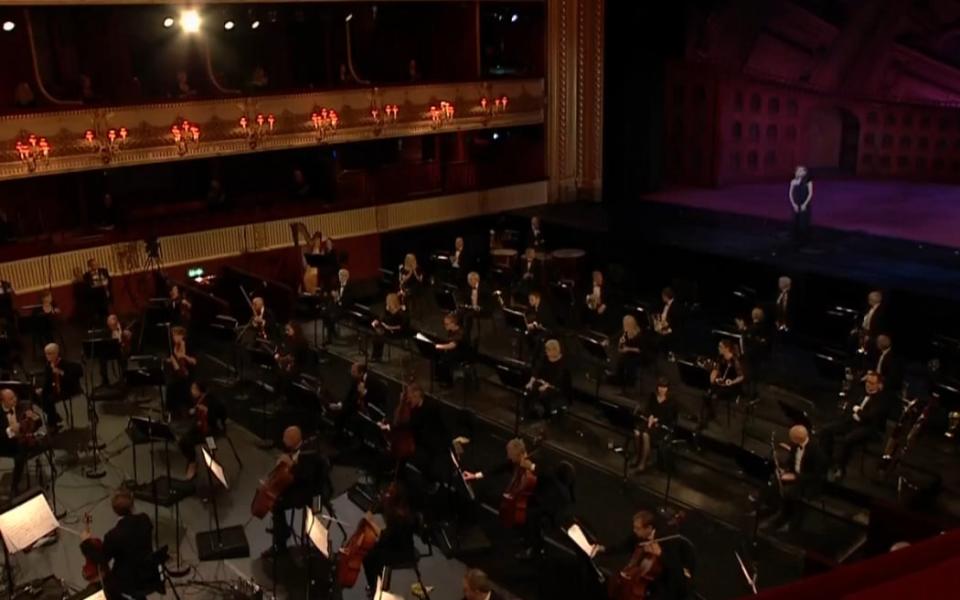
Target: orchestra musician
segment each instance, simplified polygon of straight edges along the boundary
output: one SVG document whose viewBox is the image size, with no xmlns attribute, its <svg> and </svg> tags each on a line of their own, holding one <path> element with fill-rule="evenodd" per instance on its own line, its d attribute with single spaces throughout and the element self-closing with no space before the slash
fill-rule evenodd
<svg viewBox="0 0 960 600">
<path fill-rule="evenodd" d="M 111 278 L 107 269 L 99 266 L 97 258 L 90 258 L 87 262 L 88 269 L 83 276 L 83 281 L 85 286 L 88 308 L 94 321 L 105 319 L 109 312 L 109 307 L 112 299 L 111 290 Z"/>
<path fill-rule="evenodd" d="M 38 439 L 44 437 L 43 421 L 39 410 L 29 401 L 20 401 L 13 390 L 5 388 L 0 391 L 0 401 L 6 416 L 5 435 L 0 436 L 0 455 L 14 460 L 11 483 L 11 497 L 18 496 L 20 483 L 26 466 L 30 450 L 35 447 Z"/>
<path fill-rule="evenodd" d="M 450 256 L 450 266 L 454 273 L 461 273 L 473 267 L 472 260 L 466 249 L 464 237 L 459 236 L 455 238 L 454 249 Z"/>
<path fill-rule="evenodd" d="M 206 385 L 199 381 L 194 381 L 190 386 L 190 392 L 193 404 L 189 412 L 191 419 L 191 424 L 189 428 L 181 437 L 177 445 L 187 462 L 185 479 L 192 480 L 197 474 L 196 447 L 204 443 L 207 437 L 216 437 L 222 435 L 225 429 L 226 415 L 226 407 L 216 396 L 209 394 Z"/>
<path fill-rule="evenodd" d="M 840 451 L 836 459 L 835 467 L 829 475 L 835 480 L 842 479 L 845 475 L 846 467 L 855 448 L 865 445 L 870 438 L 880 436 L 886 428 L 886 421 L 889 410 L 889 403 L 884 390 L 884 383 L 882 377 L 874 371 L 868 371 L 863 379 L 864 387 L 864 395 L 862 400 L 852 406 L 835 420 L 818 429 L 818 434 L 822 441 L 824 452 L 829 460 L 834 460 L 835 441 L 839 438 Z"/>
<path fill-rule="evenodd" d="M 168 318 L 171 325 L 177 325 L 185 327 L 189 326 L 191 316 L 192 304 L 177 284 L 172 284 L 168 292 L 170 313 Z"/>
<path fill-rule="evenodd" d="M 492 583 L 486 573 L 480 569 L 472 568 L 467 570 L 463 578 L 462 586 L 463 592 L 462 600 L 503 600 L 503 596 L 493 589 Z"/>
<path fill-rule="evenodd" d="M 289 321 L 284 326 L 283 336 L 274 356 L 279 370 L 282 376 L 289 379 L 299 373 L 309 365 L 309 345 L 302 332 L 300 325 L 294 321 Z"/>
<path fill-rule="evenodd" d="M 527 234 L 527 242 L 526 246 L 534 248 L 537 251 L 546 251 L 546 243 L 540 219 L 538 216 L 533 216 L 530 221 L 530 228 Z"/>
<path fill-rule="evenodd" d="M 290 470 L 292 481 L 277 499 L 272 509 L 272 546 L 261 555 L 267 559 L 288 553 L 287 543 L 291 535 L 291 527 L 286 518 L 286 511 L 310 506 L 314 495 L 324 487 L 324 462 L 316 453 L 303 450 L 303 434 L 298 426 L 290 426 L 285 429 L 282 435 L 283 451 L 277 461 L 277 465 L 283 464 Z"/>
<path fill-rule="evenodd" d="M 568 399 L 571 386 L 571 375 L 564 359 L 559 341 L 555 339 L 549 339 L 544 344 L 545 360 L 535 361 L 531 378 L 526 384 L 524 392 L 524 414 L 536 416 L 554 416 L 557 410 L 555 405 Z M 535 404 L 541 413 L 533 412 Z"/>
<path fill-rule="evenodd" d="M 418 265 L 416 255 L 408 252 L 405 256 L 402 264 L 399 269 L 398 276 L 398 291 L 405 305 L 410 309 L 424 280 L 424 276 Z"/>
<path fill-rule="evenodd" d="M 107 317 L 106 324 L 106 330 L 109 336 L 110 341 L 119 347 L 118 358 L 119 369 L 121 374 L 121 379 L 126 365 L 126 360 L 130 353 L 132 346 L 132 332 L 128 329 L 123 327 L 116 314 L 111 314 Z M 108 385 L 110 382 L 108 364 L 109 361 L 105 355 L 99 356 L 100 367 L 101 385 Z"/>
<path fill-rule="evenodd" d="M 874 290 L 868 293 L 866 310 L 859 326 L 854 332 L 858 350 L 862 353 L 866 353 L 876 342 L 878 333 L 888 331 L 887 312 L 882 291 Z"/>
<path fill-rule="evenodd" d="M 605 315 L 608 309 L 607 289 L 604 282 L 604 276 L 601 270 L 593 270 L 591 277 L 591 284 L 590 291 L 585 298 L 585 320 L 587 324 L 594 328 L 603 331 L 605 322 Z"/>
<path fill-rule="evenodd" d="M 381 504 L 381 510 L 385 525 L 380 531 L 376 543 L 363 559 L 363 568 L 367 584 L 368 594 L 372 594 L 376 586 L 377 579 L 385 567 L 409 563 L 415 560 L 416 554 L 414 539 L 416 520 L 407 499 L 407 491 L 400 483 L 391 486 L 389 492 L 384 494 Z"/>
<path fill-rule="evenodd" d="M 675 293 L 671 287 L 665 287 L 661 292 L 662 309 L 659 313 L 653 316 L 653 321 L 654 331 L 660 336 L 658 346 L 664 351 L 668 353 L 676 351 L 675 334 L 678 327 L 679 315 L 678 316 L 679 309 L 676 302 Z"/>
<path fill-rule="evenodd" d="M 792 281 L 790 277 L 786 276 L 781 276 L 778 280 L 778 294 L 775 306 L 775 323 L 777 331 L 782 333 L 786 333 L 790 331 L 794 325 L 795 309 L 795 304 L 792 293 Z"/>
<path fill-rule="evenodd" d="M 302 279 L 302 289 L 304 293 L 312 294 L 327 287 L 331 284 L 338 265 L 337 257 L 334 251 L 333 240 L 317 230 L 311 237 L 304 253 L 303 260 L 304 271 Z M 307 261 L 307 254 L 313 257 L 323 257 L 319 261 L 319 267 L 311 266 Z M 312 262 L 317 263 L 316 258 Z"/>
<path fill-rule="evenodd" d="M 343 401 L 330 406 L 336 413 L 334 420 L 338 441 L 343 441 L 346 435 L 356 429 L 356 423 L 361 413 L 366 414 L 368 405 L 372 405 L 378 408 L 385 406 L 386 398 L 386 390 L 383 384 L 377 379 L 369 374 L 367 366 L 361 362 L 356 362 L 351 365 L 350 371 L 351 377 L 351 385 Z"/>
<path fill-rule="evenodd" d="M 467 344 L 464 331 L 461 325 L 459 316 L 455 313 L 446 313 L 443 319 L 443 325 L 447 340 L 434 345 L 437 351 L 437 377 L 442 386 L 449 387 L 453 385 L 453 368 L 465 358 Z"/>
<path fill-rule="evenodd" d="M 52 292 L 46 291 L 41 295 L 41 304 L 33 309 L 32 313 L 32 317 L 34 325 L 34 340 L 37 345 L 41 347 L 54 342 L 59 338 L 59 327 L 61 311 L 54 303 Z"/>
<path fill-rule="evenodd" d="M 45 414 L 45 419 L 50 433 L 56 433 L 60 428 L 61 418 L 58 413 L 56 406 L 58 402 L 68 400 L 78 393 L 80 389 L 80 380 L 82 376 L 82 367 L 78 364 L 67 360 L 62 357 L 59 345 L 51 343 L 44 347 L 45 362 L 42 386 L 37 391 L 41 398 L 41 405 Z"/>
<path fill-rule="evenodd" d="M 637 412 L 635 416 L 634 434 L 638 450 L 638 453 L 632 466 L 642 473 L 648 466 L 652 447 L 656 445 L 665 466 L 670 467 L 670 459 L 668 448 L 664 446 L 664 442 L 669 439 L 677 424 L 679 412 L 676 402 L 669 395 L 669 381 L 664 377 L 658 377 L 655 390 L 651 394 L 642 414 Z"/>
<path fill-rule="evenodd" d="M 700 426 L 705 427 L 707 423 L 716 418 L 715 401 L 733 402 L 738 400 L 743 390 L 743 385 L 746 380 L 745 369 L 740 357 L 739 349 L 735 342 L 728 338 L 723 338 L 718 345 L 718 358 L 710 374 L 710 389 L 705 397 L 704 408 L 704 418 Z"/>
<path fill-rule="evenodd" d="M 539 354 L 539 350 L 543 345 L 545 339 L 555 327 L 556 323 L 549 308 L 543 301 L 541 292 L 533 289 L 528 295 L 528 306 L 525 312 L 526 334 L 526 342 L 532 353 Z"/>
<path fill-rule="evenodd" d="M 395 447 L 391 449 L 396 460 L 410 460 L 429 482 L 438 482 L 447 474 L 449 461 L 448 452 L 450 445 L 450 439 L 438 405 L 435 400 L 426 397 L 422 388 L 418 383 L 414 382 L 405 386 L 390 423 L 380 423 L 381 429 L 390 436 L 391 443 L 402 445 L 412 443 L 412 447 L 403 448 Z"/>
<path fill-rule="evenodd" d="M 198 361 L 189 351 L 186 328 L 179 326 L 170 328 L 170 356 L 166 359 L 169 366 L 169 374 L 166 387 L 166 409 L 169 414 L 177 416 L 190 405 L 190 385 L 193 380 L 194 371 Z"/>
<path fill-rule="evenodd" d="M 881 376 L 884 383 L 884 387 L 890 394 L 899 395 L 904 385 L 904 371 L 902 362 L 898 354 L 893 351 L 891 335 L 885 333 L 881 333 L 876 336 L 875 351 L 871 353 L 873 358 L 874 371 Z"/>
<path fill-rule="evenodd" d="M 631 552 L 631 557 L 626 566 L 610 578 L 609 595 L 610 600 L 632 600 L 636 598 L 644 598 L 652 600 L 679 600 L 686 597 L 686 583 L 683 564 L 683 558 L 676 544 L 667 542 L 662 544 L 657 541 L 654 513 L 646 510 L 641 510 L 634 514 L 632 536 L 608 549 L 613 552 Z M 605 552 L 607 548 L 600 546 L 598 551 Z"/>
<path fill-rule="evenodd" d="M 264 299 L 258 296 L 251 299 L 251 316 L 249 322 L 250 328 L 255 332 L 257 336 L 266 339 L 270 338 L 276 323 L 272 312 L 266 307 Z"/>
<path fill-rule="evenodd" d="M 526 298 L 531 291 L 537 286 L 542 279 L 543 266 L 541 261 L 537 257 L 536 250 L 532 247 L 527 247 L 518 265 L 517 283 L 514 292 L 519 298 Z"/>
<path fill-rule="evenodd" d="M 353 304 L 354 300 L 353 286 L 350 282 L 350 273 L 346 268 L 340 268 L 337 274 L 337 284 L 325 295 L 327 302 L 322 318 L 326 332 L 326 337 L 328 340 L 337 338 L 337 331 L 336 324 L 342 315 L 344 309 L 349 307 Z"/>
<path fill-rule="evenodd" d="M 632 314 L 626 314 L 622 319 L 622 332 L 618 339 L 612 376 L 612 381 L 625 387 L 633 387 L 636 382 L 643 356 L 643 339 L 642 332 L 636 319 Z"/>
<path fill-rule="evenodd" d="M 761 370 L 761 365 L 769 358 L 771 349 L 770 344 L 770 332 L 766 322 L 766 316 L 764 310 L 758 306 L 751 310 L 749 323 L 741 318 L 736 318 L 736 328 L 743 334 L 744 358 L 747 370 L 751 376 L 748 382 L 750 389 L 748 390 L 750 397 L 756 397 L 755 383 Z"/>
<path fill-rule="evenodd" d="M 803 499 L 815 497 L 821 490 L 828 466 L 828 458 L 804 425 L 793 425 L 788 432 L 790 443 L 780 445 L 790 453 L 780 471 L 773 474 L 780 482 L 766 488 L 771 491 L 768 502 L 779 505 L 779 511 L 766 526 L 775 530 L 787 530 L 797 526 L 797 518 Z"/>
<path fill-rule="evenodd" d="M 371 361 L 378 362 L 382 360 L 385 341 L 385 337 L 397 337 L 403 335 L 409 328 L 409 323 L 406 311 L 397 293 L 390 293 L 386 296 L 384 312 L 381 318 L 375 320 L 371 323 L 375 336 L 372 343 Z"/>
<path fill-rule="evenodd" d="M 86 558 L 99 566 L 102 574 L 103 589 L 107 600 L 144 600 L 162 585 L 152 548 L 152 537 L 153 523 L 145 513 L 134 513 L 134 497 L 132 492 L 122 488 L 115 491 L 111 497 L 111 508 L 118 519 L 114 526 L 104 535 L 100 545 L 88 530 L 83 533 L 80 550 Z"/>
</svg>

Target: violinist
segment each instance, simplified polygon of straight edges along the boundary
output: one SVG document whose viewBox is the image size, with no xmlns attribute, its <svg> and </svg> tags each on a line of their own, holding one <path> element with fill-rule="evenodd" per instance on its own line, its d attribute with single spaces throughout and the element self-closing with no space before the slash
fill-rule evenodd
<svg viewBox="0 0 960 600">
<path fill-rule="evenodd" d="M 322 474 L 322 462 L 314 452 L 308 452 L 303 449 L 302 433 L 299 427 L 292 426 L 285 429 L 282 436 L 283 452 L 277 460 L 277 466 L 284 465 L 292 474 L 292 482 L 285 488 L 277 499 L 272 509 L 273 545 L 263 555 L 266 559 L 288 553 L 287 542 L 291 534 L 291 528 L 286 517 L 286 511 L 310 506 L 314 495 L 321 486 Z"/>
<path fill-rule="evenodd" d="M 14 459 L 11 487 L 11 497 L 18 496 L 20 483 L 26 466 L 29 450 L 34 447 L 38 436 L 43 437 L 43 422 L 39 411 L 28 401 L 19 401 L 14 391 L 5 387 L 0 392 L 0 399 L 5 415 L 5 435 L 0 436 L 0 456 Z"/>
<path fill-rule="evenodd" d="M 685 597 L 686 585 L 682 558 L 672 542 L 662 544 L 658 542 L 653 513 L 643 509 L 634 515 L 632 535 L 628 539 L 608 549 L 613 552 L 630 551 L 631 556 L 625 567 L 609 579 L 609 600 L 678 600 Z M 607 548 L 600 546 L 599 551 L 604 552 Z"/>
<path fill-rule="evenodd" d="M 103 319 L 107 316 L 112 298 L 111 291 L 111 278 L 107 269 L 99 266 L 97 258 L 90 258 L 87 262 L 88 270 L 84 273 L 83 278 L 88 306 L 91 316 L 95 319 Z"/>
<path fill-rule="evenodd" d="M 622 332 L 617 342 L 613 375 L 613 381 L 625 387 L 633 387 L 636 383 L 639 368 L 643 358 L 643 339 L 642 332 L 634 315 L 628 314 L 622 318 Z"/>
<path fill-rule="evenodd" d="M 386 391 L 382 383 L 374 377 L 369 374 L 367 366 L 359 362 L 355 362 L 350 367 L 351 385 L 343 401 L 330 406 L 336 413 L 334 420 L 338 440 L 342 441 L 348 433 L 355 433 L 361 414 L 368 414 L 368 406 L 372 405 L 380 409 L 385 405 Z"/>
<path fill-rule="evenodd" d="M 204 443 L 207 437 L 216 437 L 222 435 L 225 427 L 226 415 L 226 409 L 222 402 L 215 396 L 208 393 L 206 385 L 198 380 L 190 384 L 190 392 L 193 403 L 189 413 L 192 418 L 190 427 L 178 442 L 179 449 L 187 461 L 186 480 L 193 480 L 197 473 L 196 454 L 196 447 Z"/>
<path fill-rule="evenodd" d="M 192 304 L 177 284 L 172 284 L 168 292 L 169 300 L 169 321 L 172 325 L 185 327 L 189 326 L 191 316 Z"/>
<path fill-rule="evenodd" d="M 254 297 L 251 301 L 251 316 L 249 322 L 250 327 L 258 337 L 269 339 L 275 325 L 275 321 L 272 312 L 266 308 L 265 302 L 262 297 Z"/>
<path fill-rule="evenodd" d="M 794 425 L 788 432 L 790 443 L 780 445 L 789 452 L 789 456 L 779 471 L 773 473 L 772 477 L 779 478 L 779 483 L 775 482 L 766 489 L 777 491 L 768 495 L 767 502 L 779 506 L 779 511 L 765 526 L 775 530 L 789 529 L 796 526 L 798 510 L 802 505 L 802 499 L 816 496 L 822 488 L 828 466 L 828 458 L 816 440 L 812 438 L 806 427 L 802 425 Z"/>
<path fill-rule="evenodd" d="M 353 286 L 350 282 L 350 272 L 346 269 L 339 269 L 337 276 L 337 285 L 326 294 L 327 303 L 322 318 L 328 339 L 335 339 L 337 336 L 336 324 L 342 314 L 344 309 L 348 308 L 353 304 L 354 300 Z"/>
<path fill-rule="evenodd" d="M 710 374 L 710 389 L 705 397 L 704 408 L 704 418 L 700 426 L 705 427 L 707 423 L 716 418 L 715 401 L 733 402 L 739 399 L 746 378 L 743 364 L 740 358 L 738 346 L 730 338 L 724 338 L 719 342 L 718 347 L 719 356 Z"/>
<path fill-rule="evenodd" d="M 662 453 L 666 449 L 663 445 L 675 429 L 679 414 L 677 405 L 669 394 L 669 382 L 664 376 L 657 379 L 656 389 L 650 396 L 643 414 L 636 414 L 634 433 L 639 451 L 633 466 L 639 471 L 644 471 L 648 465 L 652 447 L 655 443 L 661 451 L 661 457 L 669 458 Z"/>
<path fill-rule="evenodd" d="M 410 507 L 405 489 L 400 484 L 393 484 L 383 496 L 381 507 L 385 527 L 381 529 L 376 543 L 363 559 L 363 568 L 367 583 L 368 594 L 371 594 L 376 587 L 377 578 L 381 575 L 384 567 L 391 567 L 395 565 L 408 564 L 416 559 L 416 552 L 414 544 L 415 517 Z"/>
<path fill-rule="evenodd" d="M 123 327 L 116 314 L 111 314 L 107 317 L 106 324 L 106 330 L 109 336 L 110 343 L 115 344 L 118 348 L 117 356 L 121 377 L 126 365 L 126 360 L 130 353 L 132 344 L 132 334 L 130 330 Z M 110 382 L 109 378 L 108 359 L 105 355 L 100 355 L 100 365 L 101 385 L 108 385 Z"/>
<path fill-rule="evenodd" d="M 82 553 L 96 564 L 100 565 L 103 572 L 103 590 L 108 600 L 119 600 L 124 599 L 145 600 L 150 593 L 156 592 L 161 583 L 159 577 L 158 566 L 153 559 L 152 540 L 153 523 L 145 513 L 134 513 L 134 498 L 132 493 L 125 489 L 119 489 L 111 496 L 111 506 L 118 519 L 115 525 L 102 537 L 102 544 L 96 544 L 89 531 L 84 532 L 81 548 Z"/>
<path fill-rule="evenodd" d="M 607 314 L 608 304 L 607 289 L 604 282 L 604 276 L 601 270 L 593 270 L 591 278 L 590 291 L 585 298 L 585 320 L 587 324 L 594 328 L 602 331 L 606 320 L 605 315 Z"/>
<path fill-rule="evenodd" d="M 56 406 L 58 402 L 68 400 L 80 392 L 80 381 L 83 371 L 80 365 L 62 358 L 60 347 L 53 342 L 45 346 L 44 350 L 45 360 L 42 387 L 36 391 L 40 396 L 46 422 L 51 433 L 57 433 L 60 428 L 61 418 L 57 412 Z"/>
<path fill-rule="evenodd" d="M 279 370 L 283 376 L 292 377 L 308 366 L 309 358 L 309 345 L 303 334 L 299 324 L 294 321 L 290 321 L 285 324 L 283 337 L 274 356 Z"/>
<path fill-rule="evenodd" d="M 528 295 L 528 307 L 525 312 L 526 338 L 527 344 L 531 351 L 535 353 L 541 348 L 546 337 L 555 328 L 556 324 L 552 313 L 543 300 L 541 292 L 533 289 Z"/>
<path fill-rule="evenodd" d="M 371 360 L 376 363 L 382 360 L 385 341 L 385 337 L 399 337 L 409 329 L 408 316 L 398 294 L 390 293 L 386 296 L 384 312 L 381 319 L 374 320 L 371 324 L 375 335 L 372 344 Z"/>
<path fill-rule="evenodd" d="M 61 315 L 61 310 L 55 305 L 52 293 L 48 291 L 42 294 L 41 299 L 41 304 L 33 309 L 31 316 L 34 326 L 34 338 L 36 345 L 41 346 L 54 342 L 60 337 L 59 330 L 59 326 Z"/>
<path fill-rule="evenodd" d="M 167 360 L 169 367 L 169 375 L 166 388 L 166 412 L 176 416 L 190 405 L 190 384 L 193 379 L 194 371 L 198 360 L 190 354 L 187 339 L 187 333 L 185 328 L 178 326 L 170 329 L 170 355 Z"/>
<path fill-rule="evenodd" d="M 564 359 L 559 341 L 555 339 L 545 341 L 544 347 L 545 359 L 536 361 L 533 370 L 531 377 L 524 389 L 524 413 L 530 416 L 539 408 L 540 416 L 551 416 L 556 414 L 556 405 L 566 399 L 571 388 L 571 376 Z"/>
<path fill-rule="evenodd" d="M 437 351 L 437 376 L 442 386 L 449 387 L 453 386 L 453 368 L 466 357 L 466 347 L 465 332 L 461 326 L 460 319 L 455 313 L 447 313 L 442 320 L 448 341 L 434 344 Z"/>
</svg>

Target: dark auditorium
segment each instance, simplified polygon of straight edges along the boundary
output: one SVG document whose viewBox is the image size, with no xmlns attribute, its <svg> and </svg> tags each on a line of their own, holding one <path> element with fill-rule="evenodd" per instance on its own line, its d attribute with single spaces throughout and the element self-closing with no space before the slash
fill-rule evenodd
<svg viewBox="0 0 960 600">
<path fill-rule="evenodd" d="M 960 0 L 0 0 L 0 362 L 0 546 L 0 600 L 884 600 L 956 598 L 960 581 L 960 232 Z"/>
</svg>

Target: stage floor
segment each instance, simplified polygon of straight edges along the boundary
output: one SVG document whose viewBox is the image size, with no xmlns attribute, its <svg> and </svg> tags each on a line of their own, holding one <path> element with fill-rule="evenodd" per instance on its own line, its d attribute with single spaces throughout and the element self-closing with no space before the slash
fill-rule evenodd
<svg viewBox="0 0 960 600">
<path fill-rule="evenodd" d="M 815 227 L 862 233 L 960 249 L 960 186 L 894 181 L 823 180 L 815 182 L 813 221 Z M 791 221 L 792 213 L 787 198 L 787 186 L 787 182 L 737 185 L 716 189 L 694 188 L 677 188 L 645 195 L 646 199 L 663 203 L 781 221 Z"/>
</svg>

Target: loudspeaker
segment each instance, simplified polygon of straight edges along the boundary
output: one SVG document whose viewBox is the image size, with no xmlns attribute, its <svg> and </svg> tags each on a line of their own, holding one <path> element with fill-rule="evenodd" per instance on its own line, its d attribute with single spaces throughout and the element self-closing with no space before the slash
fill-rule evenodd
<svg viewBox="0 0 960 600">
<path fill-rule="evenodd" d="M 246 558 L 250 556 L 250 550 L 243 526 L 238 525 L 218 530 L 196 533 L 196 544 L 198 555 L 200 561 L 213 561 L 240 558 Z"/>
</svg>

